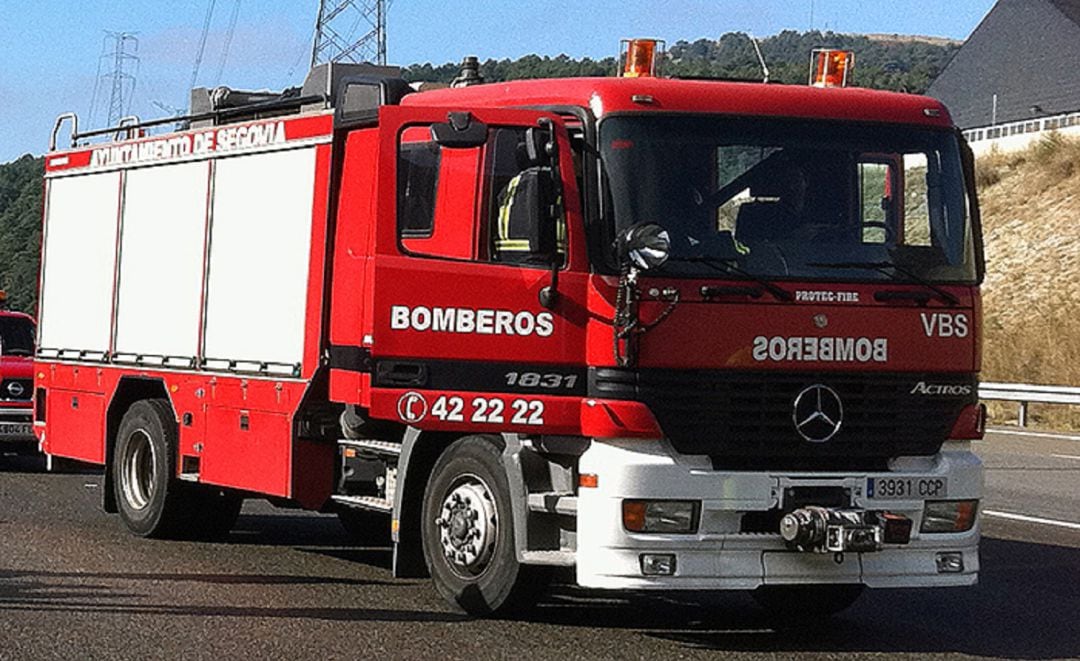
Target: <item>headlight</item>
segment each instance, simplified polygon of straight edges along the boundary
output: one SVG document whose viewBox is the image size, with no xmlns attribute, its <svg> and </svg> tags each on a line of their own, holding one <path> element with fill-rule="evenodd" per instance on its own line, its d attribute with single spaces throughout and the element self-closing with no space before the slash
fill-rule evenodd
<svg viewBox="0 0 1080 661">
<path fill-rule="evenodd" d="M 952 533 L 969 531 L 975 523 L 978 500 L 961 500 L 959 501 L 926 501 L 920 530 L 924 533 Z"/>
<path fill-rule="evenodd" d="M 625 529 L 632 532 L 661 533 L 692 533 L 697 530 L 699 501 L 659 501 L 625 500 L 623 504 L 623 521 Z"/>
</svg>

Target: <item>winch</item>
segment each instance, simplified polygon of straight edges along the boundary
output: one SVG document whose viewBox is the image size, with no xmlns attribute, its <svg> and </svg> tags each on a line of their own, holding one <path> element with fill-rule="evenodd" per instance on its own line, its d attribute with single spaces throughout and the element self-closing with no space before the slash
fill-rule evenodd
<svg viewBox="0 0 1080 661">
<path fill-rule="evenodd" d="M 871 552 L 880 550 L 885 540 L 885 526 L 876 513 L 857 510 L 846 510 L 815 506 L 805 506 L 786 514 L 780 521 L 780 533 L 790 549 L 806 552 L 831 553 L 854 552 Z"/>
</svg>

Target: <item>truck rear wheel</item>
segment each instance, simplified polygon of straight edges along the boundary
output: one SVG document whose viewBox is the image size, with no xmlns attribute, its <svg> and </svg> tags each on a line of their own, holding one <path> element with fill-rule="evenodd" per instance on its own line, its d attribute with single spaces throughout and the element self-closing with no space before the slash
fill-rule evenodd
<svg viewBox="0 0 1080 661">
<path fill-rule="evenodd" d="M 813 585 L 773 585 L 761 586 L 752 593 L 755 601 L 773 616 L 782 619 L 792 621 L 801 621 L 826 619 L 850 607 L 857 600 L 864 590 L 865 586 L 860 584 L 815 584 Z"/>
<path fill-rule="evenodd" d="M 471 615 L 482 616 L 501 614 L 528 604 L 536 588 L 544 584 L 517 560 L 514 542 L 514 527 L 508 480 L 502 465 L 500 450 L 492 440 L 481 436 L 469 436 L 456 441 L 439 458 L 429 479 L 424 497 L 421 529 L 425 560 L 437 591 L 450 602 Z"/>
<path fill-rule="evenodd" d="M 182 523 L 184 492 L 183 485 L 174 477 L 177 448 L 177 431 L 169 403 L 162 399 L 136 401 L 124 414 L 119 427 L 114 459 L 111 467 L 116 500 L 121 518 L 128 529 L 136 535 L 147 537 L 163 537 L 175 534 Z"/>
</svg>

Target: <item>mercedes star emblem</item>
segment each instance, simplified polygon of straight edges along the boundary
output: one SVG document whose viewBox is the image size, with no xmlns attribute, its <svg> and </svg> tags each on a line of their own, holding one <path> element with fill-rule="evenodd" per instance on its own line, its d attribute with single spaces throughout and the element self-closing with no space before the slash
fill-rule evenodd
<svg viewBox="0 0 1080 661">
<path fill-rule="evenodd" d="M 843 413 L 841 400 L 837 393 L 826 385 L 816 384 L 802 390 L 795 399 L 793 410 L 793 420 L 796 431 L 807 441 L 817 443 L 825 442 L 832 438 L 841 428 Z"/>
<path fill-rule="evenodd" d="M 829 322 L 827 315 L 823 314 L 818 314 L 813 317 L 813 321 L 816 327 L 820 329 L 823 329 L 827 327 Z"/>
</svg>

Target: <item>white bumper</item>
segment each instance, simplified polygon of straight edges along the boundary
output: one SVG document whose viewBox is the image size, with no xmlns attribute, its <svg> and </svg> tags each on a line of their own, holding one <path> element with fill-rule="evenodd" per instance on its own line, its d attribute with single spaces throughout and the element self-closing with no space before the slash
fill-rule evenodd
<svg viewBox="0 0 1080 661">
<path fill-rule="evenodd" d="M 965 447 L 951 448 L 932 458 L 916 458 L 897 463 L 889 473 L 817 474 L 715 471 L 706 457 L 678 455 L 666 441 L 594 441 L 579 463 L 580 472 L 598 475 L 598 488 L 578 490 L 577 582 L 584 587 L 616 589 L 753 589 L 763 584 L 862 583 L 872 587 L 927 587 L 972 585 L 977 581 L 979 525 L 966 533 L 920 534 L 923 500 L 870 501 L 865 494 L 868 477 L 918 476 L 947 478 L 947 500 L 978 499 L 982 493 L 982 466 L 978 458 Z M 887 545 L 880 552 L 843 554 L 841 563 L 833 554 L 789 552 L 779 534 L 739 532 L 743 514 L 777 508 L 787 486 L 841 486 L 852 491 L 855 508 L 898 513 L 913 519 L 912 539 L 906 545 Z M 702 501 L 700 523 L 695 534 L 647 534 L 626 532 L 622 524 L 621 508 L 623 499 L 670 499 Z M 675 554 L 676 570 L 673 576 L 644 576 L 640 557 L 645 553 Z M 937 555 L 948 552 L 963 555 L 963 570 L 955 573 L 939 573 Z"/>
</svg>

